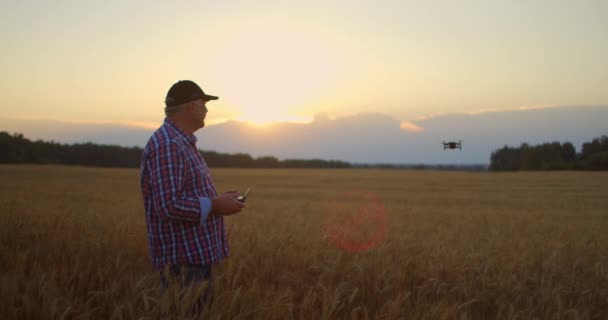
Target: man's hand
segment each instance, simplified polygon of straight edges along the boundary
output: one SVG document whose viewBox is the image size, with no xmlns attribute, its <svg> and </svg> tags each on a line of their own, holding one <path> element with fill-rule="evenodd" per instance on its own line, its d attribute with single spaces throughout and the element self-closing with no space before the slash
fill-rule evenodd
<svg viewBox="0 0 608 320">
<path fill-rule="evenodd" d="M 212 199 L 211 213 L 218 216 L 231 215 L 240 212 L 244 208 L 245 204 L 235 200 L 240 194 L 236 191 L 228 191 L 219 196 Z"/>
</svg>

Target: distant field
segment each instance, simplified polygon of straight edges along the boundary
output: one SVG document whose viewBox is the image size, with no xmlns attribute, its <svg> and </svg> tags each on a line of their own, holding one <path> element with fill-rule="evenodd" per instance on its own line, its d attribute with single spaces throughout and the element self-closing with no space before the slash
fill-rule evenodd
<svg viewBox="0 0 608 320">
<path fill-rule="evenodd" d="M 214 270 L 215 299 L 208 311 L 212 319 L 536 319 L 608 319 L 608 173 L 572 172 L 501 173 L 360 170 L 211 169 L 218 191 L 254 187 L 245 212 L 227 218 L 232 255 Z M 0 165 L 0 319 L 159 319 L 158 275 L 152 270 L 148 254 L 144 214 L 139 188 L 139 170 L 57 166 Z"/>
</svg>

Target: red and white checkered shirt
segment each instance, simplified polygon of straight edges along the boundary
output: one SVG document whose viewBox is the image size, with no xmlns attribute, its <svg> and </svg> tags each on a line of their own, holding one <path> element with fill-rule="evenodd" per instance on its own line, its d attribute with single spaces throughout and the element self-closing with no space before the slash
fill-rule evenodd
<svg viewBox="0 0 608 320">
<path fill-rule="evenodd" d="M 163 125 L 153 133 L 144 150 L 141 162 L 141 187 L 144 203 L 147 227 L 149 250 L 154 268 L 161 272 L 167 264 L 210 264 L 218 262 L 229 256 L 229 247 L 223 217 L 210 214 L 201 222 L 201 200 L 217 196 L 206 162 L 196 147 L 197 138 L 192 134 L 186 134 L 170 120 L 165 118 Z"/>
</svg>

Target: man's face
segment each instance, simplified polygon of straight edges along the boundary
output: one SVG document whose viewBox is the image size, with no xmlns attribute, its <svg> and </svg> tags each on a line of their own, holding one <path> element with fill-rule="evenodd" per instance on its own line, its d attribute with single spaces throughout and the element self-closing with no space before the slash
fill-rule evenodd
<svg viewBox="0 0 608 320">
<path fill-rule="evenodd" d="M 206 115 L 208 111 L 206 104 L 207 101 L 200 99 L 202 100 L 197 100 L 193 102 L 193 107 L 192 111 L 193 119 L 202 129 L 205 125 L 205 122 L 204 122 Z"/>
</svg>

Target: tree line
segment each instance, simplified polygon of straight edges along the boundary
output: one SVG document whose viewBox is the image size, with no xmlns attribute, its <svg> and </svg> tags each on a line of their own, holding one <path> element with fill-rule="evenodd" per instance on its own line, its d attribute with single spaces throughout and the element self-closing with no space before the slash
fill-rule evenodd
<svg viewBox="0 0 608 320">
<path fill-rule="evenodd" d="M 21 134 L 10 134 L 1 130 L 0 135 L 0 163 L 26 163 L 78 165 L 108 167 L 139 167 L 143 149 L 138 147 L 125 147 L 113 145 L 100 145 L 92 143 L 62 144 L 53 141 L 29 140 Z M 545 170 L 608 170 L 608 136 L 603 136 L 583 144 L 581 152 L 577 153 L 573 144 L 569 142 L 562 143 L 558 142 L 546 143 L 534 146 L 524 143 L 517 147 L 506 146 L 491 153 L 489 171 Z M 245 153 L 228 154 L 211 151 L 199 150 L 210 167 L 225 168 L 364 168 L 456 170 L 485 170 L 484 166 L 474 165 L 468 167 L 456 166 L 406 165 L 359 164 L 355 165 L 342 161 L 314 159 L 292 159 L 280 160 L 272 156 L 266 156 L 255 158 Z"/>
<path fill-rule="evenodd" d="M 52 141 L 44 141 L 40 140 L 32 141 L 26 138 L 21 134 L 12 134 L 2 131 L 0 135 L 0 163 L 23 163 L 79 165 L 107 167 L 126 167 L 135 168 L 139 167 L 143 149 L 138 147 L 124 147 L 113 145 L 100 145 L 92 143 L 62 144 Z M 348 162 L 316 159 L 305 160 L 297 159 L 280 160 L 271 156 L 267 156 L 255 158 L 248 154 L 244 153 L 231 154 L 199 150 L 204 157 L 208 165 L 212 167 L 253 168 L 349 168 L 353 166 Z"/>
<path fill-rule="evenodd" d="M 546 143 L 532 146 L 525 143 L 521 144 L 520 147 L 512 147 L 506 146 L 493 152 L 491 155 L 489 170 L 494 171 L 540 170 L 608 170 L 608 136 L 603 136 L 583 144 L 581 152 L 577 153 L 575 148 L 572 143 L 568 142 L 562 143 L 558 142 Z"/>
</svg>

